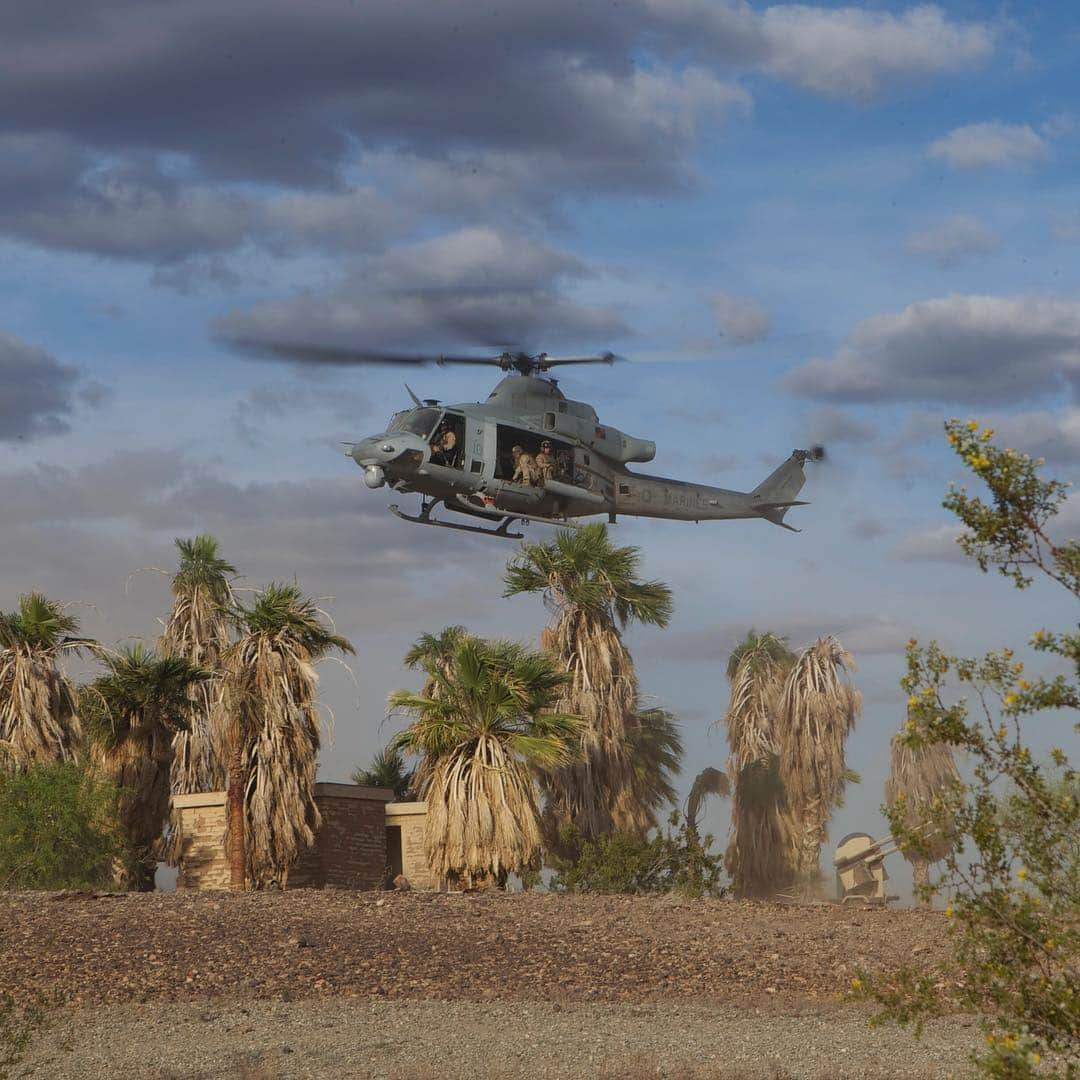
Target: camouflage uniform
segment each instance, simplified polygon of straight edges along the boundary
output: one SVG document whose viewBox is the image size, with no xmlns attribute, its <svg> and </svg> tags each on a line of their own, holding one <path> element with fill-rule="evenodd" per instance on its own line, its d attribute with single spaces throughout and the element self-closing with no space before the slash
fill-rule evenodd
<svg viewBox="0 0 1080 1080">
<path fill-rule="evenodd" d="M 516 445 L 512 449 L 512 457 L 514 466 L 513 481 L 527 485 L 533 485 L 535 475 L 534 462 L 532 455 L 524 453 L 523 448 Z"/>
<path fill-rule="evenodd" d="M 543 486 L 545 481 L 555 478 L 557 464 L 550 443 L 546 442 L 542 446 L 541 451 L 536 457 L 534 463 L 534 471 L 539 486 Z"/>
</svg>

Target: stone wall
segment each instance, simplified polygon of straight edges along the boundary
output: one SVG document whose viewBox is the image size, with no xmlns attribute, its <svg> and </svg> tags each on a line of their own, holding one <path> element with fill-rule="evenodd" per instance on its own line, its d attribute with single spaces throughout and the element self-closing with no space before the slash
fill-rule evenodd
<svg viewBox="0 0 1080 1080">
<path fill-rule="evenodd" d="M 316 783 L 314 797 L 323 819 L 314 844 L 289 871 L 289 887 L 376 889 L 384 887 L 387 861 L 385 807 L 392 794 L 391 790 L 346 784 Z M 226 795 L 223 791 L 203 794 L 175 796 L 173 802 L 180 811 L 183 836 L 183 862 L 177 877 L 177 889 L 210 889 L 229 888 L 229 870 L 224 843 Z"/>
<path fill-rule="evenodd" d="M 224 791 L 173 796 L 173 805 L 180 811 L 183 842 L 183 862 L 177 877 L 177 889 L 224 889 L 229 887 L 229 868 L 224 849 L 224 838 L 226 819 Z"/>
<path fill-rule="evenodd" d="M 425 836 L 426 822 L 426 803 L 415 802 L 388 803 L 385 808 L 387 833 L 398 828 L 400 837 L 401 871 L 414 889 L 424 890 L 438 890 L 443 887 L 441 881 L 433 874 L 428 865 Z M 393 842 L 388 839 L 388 846 Z"/>
</svg>

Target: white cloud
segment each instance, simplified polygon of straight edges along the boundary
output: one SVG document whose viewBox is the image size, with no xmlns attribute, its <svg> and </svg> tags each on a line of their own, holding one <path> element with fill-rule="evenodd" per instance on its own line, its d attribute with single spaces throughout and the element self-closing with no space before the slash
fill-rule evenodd
<svg viewBox="0 0 1080 1080">
<path fill-rule="evenodd" d="M 587 276 L 587 269 L 578 259 L 522 237 L 506 235 L 488 227 L 463 229 L 377 256 L 357 265 L 339 284 L 320 293 L 308 292 L 234 312 L 219 321 L 216 328 L 225 339 L 274 353 L 305 346 L 344 350 L 422 348 L 448 351 L 466 346 L 555 345 L 560 342 L 609 341 L 626 333 L 620 317 L 610 309 L 583 305 L 568 298 L 560 289 L 566 279 Z"/>
<path fill-rule="evenodd" d="M 955 294 L 909 305 L 899 313 L 874 315 L 856 325 L 845 344 L 831 359 L 813 359 L 788 374 L 786 385 L 799 396 L 826 400 L 874 402 L 893 401 L 936 401 L 975 404 L 1018 402 L 1057 391 L 1080 375 L 1080 302 L 1075 300 Z"/>
<path fill-rule="evenodd" d="M 886 83 L 903 78 L 968 70 L 985 62 L 993 52 L 995 32 L 986 24 L 953 22 L 936 6 L 922 5 L 900 14 L 869 11 L 856 7 L 830 9 L 796 4 L 767 7 L 761 20 L 768 51 L 765 66 L 772 74 L 828 96 L 865 100 L 878 94 Z"/>
<path fill-rule="evenodd" d="M 1058 463 L 1080 463 L 1080 408 L 1070 405 L 1054 411 L 1039 411 L 986 417 L 986 421 L 996 432 L 995 443 L 1001 446 L 1010 446 L 1020 451 Z"/>
<path fill-rule="evenodd" d="M 770 329 L 770 318 L 768 313 L 763 307 L 753 300 L 724 293 L 716 293 L 710 298 L 718 320 L 721 334 L 735 345 L 751 344 L 766 337 Z"/>
<path fill-rule="evenodd" d="M 928 157 L 945 162 L 950 168 L 963 170 L 993 167 L 1004 168 L 1029 165 L 1044 161 L 1050 156 L 1049 140 L 1026 124 L 1012 124 L 996 121 L 971 124 L 957 128 L 931 143 L 927 151 Z"/>
<path fill-rule="evenodd" d="M 939 267 L 946 268 L 955 266 L 968 258 L 991 253 L 1000 247 L 1000 238 L 977 219 L 969 215 L 956 214 L 937 224 L 909 236 L 905 246 L 908 254 L 932 259 Z"/>
</svg>

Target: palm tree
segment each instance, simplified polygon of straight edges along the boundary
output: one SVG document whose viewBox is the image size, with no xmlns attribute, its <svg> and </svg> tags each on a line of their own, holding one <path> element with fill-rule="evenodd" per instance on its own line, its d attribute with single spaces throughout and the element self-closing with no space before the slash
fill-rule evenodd
<svg viewBox="0 0 1080 1080">
<path fill-rule="evenodd" d="M 58 666 L 62 654 L 94 647 L 95 642 L 77 636 L 78 622 L 60 604 L 34 592 L 20 597 L 18 611 L 8 614 L 0 613 L 0 744 L 5 751 L 0 760 L 5 768 L 23 771 L 34 764 L 76 759 L 81 736 L 76 691 Z"/>
<path fill-rule="evenodd" d="M 406 768 L 402 751 L 393 747 L 385 747 L 375 754 L 370 764 L 366 769 L 358 768 L 352 773 L 351 780 L 357 785 L 392 789 L 394 793 L 394 801 L 409 801 L 413 796 L 413 788 L 414 772 Z"/>
<path fill-rule="evenodd" d="M 796 659 L 783 638 L 769 631 L 761 633 L 751 630 L 730 656 L 726 673 L 731 686 L 730 702 L 725 718 L 729 747 L 728 770 L 734 782 L 731 837 L 724 859 L 737 896 L 765 896 L 787 886 L 793 877 L 796 853 L 793 849 L 794 833 L 784 786 L 780 778 L 779 759 L 781 704 L 784 682 Z"/>
<path fill-rule="evenodd" d="M 631 621 L 666 627 L 672 612 L 671 590 L 661 582 L 638 580 L 639 549 L 612 545 L 605 524 L 595 523 L 576 530 L 563 530 L 549 543 L 524 544 L 507 566 L 505 595 L 540 593 L 554 615 L 554 623 L 543 631 L 542 646 L 569 676 L 554 706 L 559 712 L 583 718 L 582 752 L 577 760 L 545 777 L 545 829 L 550 847 L 559 850 L 562 827 L 569 824 L 585 842 L 614 831 L 643 834 L 653 822 L 652 810 L 642 798 L 642 786 L 635 776 L 633 746 L 640 726 L 637 679 L 631 658 L 619 634 Z"/>
<path fill-rule="evenodd" d="M 844 743 L 861 710 L 861 694 L 849 683 L 853 660 L 834 637 L 826 635 L 802 651 L 791 668 L 785 682 L 780 707 L 782 724 L 779 735 L 779 771 L 794 824 L 795 872 L 805 882 L 818 874 L 820 852 L 832 810 L 841 803 L 845 783 L 858 778 L 845 766 Z"/>
<path fill-rule="evenodd" d="M 140 892 L 153 890 L 157 849 L 170 808 L 170 773 L 174 755 L 173 743 L 176 732 L 188 726 L 194 709 L 193 687 L 213 677 L 183 657 L 160 656 L 136 643 L 116 654 L 103 654 L 107 672 L 79 690 L 79 706 L 90 742 L 93 764 L 120 789 L 120 819 L 126 831 L 133 860 L 129 879 Z"/>
<path fill-rule="evenodd" d="M 635 801 L 648 816 L 650 829 L 658 824 L 660 810 L 674 803 L 677 794 L 674 783 L 681 770 L 683 745 L 677 719 L 669 712 L 657 706 L 639 711 L 628 731 L 629 750 L 632 769 L 631 780 Z"/>
<path fill-rule="evenodd" d="M 235 600 L 230 579 L 237 569 L 219 556 L 216 538 L 201 534 L 192 539 L 174 541 L 179 553 L 178 568 L 172 580 L 173 606 L 158 644 L 159 655 L 182 657 L 216 677 L 192 685 L 191 725 L 175 734 L 171 786 L 173 795 L 220 790 L 226 779 L 226 764 L 221 743 L 223 682 L 222 675 L 224 657 L 231 643 L 228 613 Z M 167 861 L 174 865 L 180 862 L 182 842 L 177 816 L 172 815 L 164 849 Z"/>
<path fill-rule="evenodd" d="M 901 843 L 901 851 L 912 866 L 914 890 L 922 902 L 929 903 L 929 866 L 947 857 L 955 844 L 952 816 L 949 812 L 949 798 L 960 786 L 961 782 L 951 747 L 939 742 L 910 745 L 905 738 L 905 732 L 899 732 L 891 739 L 891 766 L 885 789 L 886 803 L 912 838 Z"/>
<path fill-rule="evenodd" d="M 321 820 L 313 795 L 320 740 L 315 664 L 332 650 L 354 653 L 352 643 L 332 631 L 314 600 L 304 596 L 296 584 L 270 584 L 256 596 L 251 606 L 235 605 L 232 616 L 241 634 L 227 658 L 227 736 L 229 760 L 227 845 L 230 860 L 232 888 L 243 888 L 247 880 L 261 888 L 275 882 L 284 888 L 290 866 L 311 843 Z"/>
<path fill-rule="evenodd" d="M 581 723 L 576 718 L 553 711 L 567 677 L 549 657 L 508 641 L 487 642 L 465 635 L 459 639 L 445 666 L 429 658 L 423 666 L 435 692 L 428 694 L 400 690 L 390 696 L 390 706 L 413 717 L 411 725 L 395 737 L 390 746 L 417 755 L 425 762 L 421 792 L 427 803 L 427 837 L 429 861 L 435 875 L 468 886 L 488 882 L 504 885 L 508 874 L 539 868 L 542 846 L 534 772 L 563 768 L 574 754 Z"/>
</svg>

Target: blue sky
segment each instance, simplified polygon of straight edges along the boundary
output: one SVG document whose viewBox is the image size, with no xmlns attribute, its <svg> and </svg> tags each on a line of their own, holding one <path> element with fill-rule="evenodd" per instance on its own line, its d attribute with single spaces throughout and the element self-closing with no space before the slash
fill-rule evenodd
<svg viewBox="0 0 1080 1080">
<path fill-rule="evenodd" d="M 830 462 L 811 471 L 798 536 L 755 522 L 706 525 L 620 521 L 616 537 L 642 547 L 645 571 L 674 586 L 677 614 L 669 632 L 630 632 L 644 692 L 684 718 L 688 775 L 727 756 L 716 721 L 725 707 L 724 657 L 748 626 L 773 627 L 799 645 L 833 631 L 855 655 L 867 709 L 849 751 L 863 779 L 834 824 L 834 839 L 858 826 L 877 833 L 888 740 L 904 714 L 897 682 L 910 635 L 973 652 L 1070 619 L 1065 603 L 1040 586 L 1021 596 L 960 562 L 940 496 L 959 472 L 940 435 L 944 417 L 977 415 L 1070 480 L 1080 459 L 1080 209 L 1079 20 L 1072 5 L 732 5 L 695 0 L 485 5 L 183 2 L 162 10 L 123 0 L 0 13 L 10 57 L 0 76 L 0 483 L 0 607 L 33 587 L 84 605 L 86 630 L 107 641 L 154 635 L 168 596 L 164 579 L 131 570 L 172 563 L 171 538 L 210 528 L 252 584 L 292 577 L 328 601 L 340 630 L 356 642 L 355 688 L 341 669 L 325 669 L 324 693 L 337 721 L 322 775 L 341 779 L 387 738 L 386 693 L 411 681 L 399 659 L 417 633 L 460 622 L 479 632 L 534 638 L 546 616 L 537 601 L 501 599 L 500 564 L 512 547 L 404 525 L 385 512 L 386 494 L 367 491 L 337 442 L 374 432 L 407 400 L 399 372 L 286 365 L 242 358 L 227 340 L 459 351 L 497 339 L 537 350 L 615 348 L 629 363 L 566 377 L 564 391 L 594 404 L 603 419 L 658 444 L 656 472 L 749 488 L 795 447 L 825 441 Z M 434 368 L 409 374 L 416 392 L 454 402 L 485 397 L 491 380 L 471 372 Z M 1068 741 L 1069 725 L 1049 719 L 1037 742 Z"/>
</svg>

